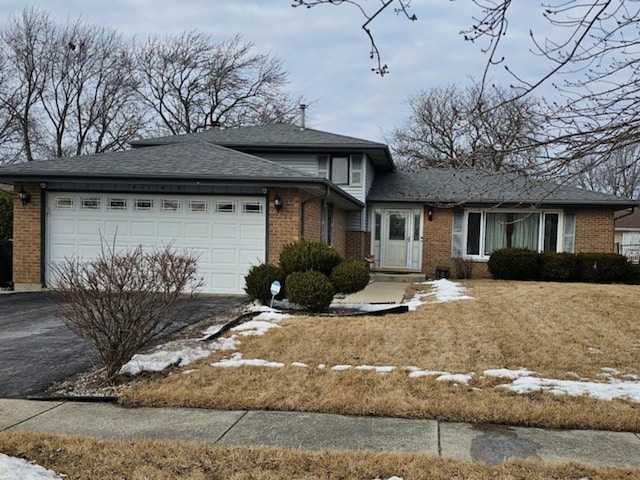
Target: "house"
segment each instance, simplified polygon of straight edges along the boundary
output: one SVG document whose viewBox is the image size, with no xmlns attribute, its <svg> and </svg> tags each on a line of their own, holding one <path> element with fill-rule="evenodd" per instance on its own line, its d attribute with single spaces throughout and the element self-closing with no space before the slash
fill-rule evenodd
<svg viewBox="0 0 640 480">
<path fill-rule="evenodd" d="M 72 255 L 91 258 L 105 241 L 120 247 L 142 244 L 169 244 L 190 249 L 199 255 L 199 270 L 204 280 L 205 293 L 243 293 L 244 276 L 252 264 L 277 261 L 282 245 L 304 238 L 325 241 L 347 258 L 373 257 L 373 269 L 398 272 L 423 272 L 430 277 L 437 266 L 450 265 L 453 258 L 462 257 L 478 262 L 474 275 L 487 276 L 486 261 L 491 251 L 504 246 L 524 246 L 540 250 L 569 251 L 612 251 L 614 211 L 637 206 L 639 202 L 556 185 L 535 183 L 513 175 L 486 176 L 474 171 L 437 169 L 414 173 L 397 172 L 387 145 L 288 124 L 210 130 L 132 142 L 132 150 L 0 167 L 0 181 L 14 184 L 14 280 L 17 289 L 39 289 L 55 281 L 50 264 Z"/>
<path fill-rule="evenodd" d="M 631 262 L 636 264 L 640 263 L 640 209 L 632 209 L 631 211 L 625 212 L 620 212 L 616 215 L 615 222 L 615 252 L 627 256 Z"/>
</svg>

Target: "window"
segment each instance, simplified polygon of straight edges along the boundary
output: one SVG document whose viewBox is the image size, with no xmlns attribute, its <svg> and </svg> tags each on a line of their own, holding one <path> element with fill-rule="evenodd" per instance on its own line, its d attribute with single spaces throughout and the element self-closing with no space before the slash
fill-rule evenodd
<svg viewBox="0 0 640 480">
<path fill-rule="evenodd" d="M 221 213 L 234 213 L 235 211 L 235 202 L 217 201 L 216 204 L 216 212 Z"/>
<path fill-rule="evenodd" d="M 162 200 L 162 208 L 161 206 L 162 211 L 167 212 L 176 212 L 180 211 L 180 200 L 169 200 L 166 199 Z"/>
<path fill-rule="evenodd" d="M 331 164 L 331 181 L 337 185 L 345 185 L 349 184 L 349 157 L 333 157 Z"/>
<path fill-rule="evenodd" d="M 75 205 L 75 202 L 73 197 L 57 197 L 56 200 L 56 208 L 59 209 L 73 209 Z"/>
<path fill-rule="evenodd" d="M 100 198 L 96 197 L 92 197 L 88 198 L 82 198 L 81 204 L 81 208 L 83 209 L 94 210 L 99 210 L 100 208 Z"/>
<path fill-rule="evenodd" d="M 258 214 L 262 213 L 263 206 L 262 202 L 244 202 L 243 205 L 243 213 L 247 213 L 250 214 L 254 213 Z"/>
<path fill-rule="evenodd" d="M 376 211 L 375 214 L 375 225 L 374 240 L 378 241 L 381 240 L 381 226 L 382 216 L 380 211 Z"/>
<path fill-rule="evenodd" d="M 350 176 L 350 185 L 355 186 L 362 186 L 363 166 L 363 158 L 362 154 L 351 155 Z"/>
<path fill-rule="evenodd" d="M 134 204 L 134 210 L 137 211 L 152 211 L 154 207 L 154 203 L 153 199 L 135 199 Z"/>
<path fill-rule="evenodd" d="M 107 209 L 112 210 L 127 210 L 127 200 L 123 198 L 110 198 L 107 203 Z"/>
<path fill-rule="evenodd" d="M 537 251 L 548 251 L 555 252 L 560 251 L 573 252 L 575 221 L 575 215 L 568 212 L 564 213 L 559 212 L 487 211 L 466 211 L 458 209 L 453 211 L 452 246 L 452 257 L 457 258 L 468 256 L 483 258 L 488 258 L 495 250 L 503 248 L 524 248 Z"/>
<path fill-rule="evenodd" d="M 189 211 L 195 213 L 206 213 L 208 210 L 208 202 L 205 200 L 189 200 Z"/>
</svg>

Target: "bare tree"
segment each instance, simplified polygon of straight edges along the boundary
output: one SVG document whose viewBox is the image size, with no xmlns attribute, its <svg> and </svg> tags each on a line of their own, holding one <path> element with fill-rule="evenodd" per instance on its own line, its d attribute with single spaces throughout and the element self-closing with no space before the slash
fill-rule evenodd
<svg viewBox="0 0 640 480">
<path fill-rule="evenodd" d="M 5 103 L 8 98 L 9 80 L 9 75 L 4 54 L 0 50 L 0 165 L 12 163 L 16 161 L 21 150 L 19 141 L 20 131 L 17 124 L 14 120 L 12 105 Z"/>
<path fill-rule="evenodd" d="M 73 332 L 92 343 L 97 349 L 106 369 L 107 379 L 112 379 L 134 354 L 167 329 L 184 312 L 173 308 L 175 301 L 184 293 L 193 293 L 202 283 L 196 276 L 197 257 L 187 253 L 181 254 L 169 247 L 159 250 L 145 251 L 141 245 L 130 251 L 116 251 L 114 247 L 103 246 L 101 253 L 94 259 L 86 261 L 76 258 L 68 258 L 52 267 L 57 279 L 53 287 L 61 299 L 57 307 L 56 314 Z"/>
<path fill-rule="evenodd" d="M 438 87 L 412 95 L 407 100 L 411 113 L 405 124 L 392 130 L 390 143 L 395 154 L 400 158 L 401 168 L 408 170 L 417 170 L 428 167 L 471 167 L 494 171 L 514 171 L 526 169 L 530 171 L 534 169 L 536 150 L 531 147 L 531 139 L 536 137 L 543 122 L 543 117 L 535 100 L 526 98 L 511 102 L 504 102 L 509 92 L 498 88 L 480 98 L 480 87 L 476 85 L 465 87 L 453 84 L 443 87 Z"/>
<path fill-rule="evenodd" d="M 192 31 L 176 37 L 168 37 L 164 40 L 152 38 L 138 49 L 137 56 L 140 98 L 157 115 L 159 127 L 167 130 L 172 134 L 196 132 L 217 125 L 235 126 L 243 124 L 282 121 L 289 121 L 293 118 L 300 99 L 292 100 L 282 91 L 287 83 L 287 75 L 282 68 L 281 61 L 266 55 L 252 53 L 253 43 L 245 42 L 238 36 L 227 42 L 215 45 L 208 36 Z"/>
<path fill-rule="evenodd" d="M 53 43 L 54 26 L 48 15 L 34 8 L 23 10 L 21 14 L 12 16 L 0 32 L 0 39 L 3 44 L 6 71 L 11 74 L 12 80 L 1 93 L 0 103 L 8 109 L 20 132 L 20 141 L 27 161 L 34 160 L 37 156 L 42 137 L 42 128 L 37 110 L 46 79 L 45 73 L 51 61 L 51 47 Z"/>
<path fill-rule="evenodd" d="M 400 14 L 407 19 L 411 21 L 417 21 L 416 15 L 410 13 L 410 8 L 411 0 L 381 0 L 373 5 L 361 1 L 353 0 L 293 0 L 292 7 L 298 7 L 302 6 L 309 8 L 322 4 L 340 5 L 345 4 L 351 5 L 359 10 L 364 18 L 364 22 L 361 26 L 370 43 L 370 58 L 375 61 L 375 66 L 371 70 L 382 77 L 389 72 L 389 68 L 387 64 L 383 64 L 381 53 L 376 42 L 375 37 L 371 29 L 372 25 L 379 16 L 392 6 L 395 13 Z"/>
<path fill-rule="evenodd" d="M 49 130 L 54 138 L 48 144 L 51 156 L 59 157 L 119 149 L 141 131 L 141 112 L 127 110 L 136 98 L 130 49 L 121 36 L 111 29 L 87 24 L 81 20 L 57 28 L 51 53 L 53 59 L 46 73 L 46 81 L 41 97 L 41 103 L 50 124 Z"/>
<path fill-rule="evenodd" d="M 479 76 L 482 93 L 492 90 L 490 79 L 495 68 L 503 68 L 513 76 L 513 92 L 506 101 L 525 98 L 544 84 L 553 84 L 560 98 L 555 104 L 547 104 L 550 122 L 545 135 L 538 136 L 532 144 L 538 149 L 539 165 L 546 167 L 547 175 L 558 175 L 568 172 L 567 165 L 583 158 L 590 158 L 597 162 L 604 162 L 616 151 L 634 147 L 638 142 L 640 131 L 640 99 L 638 84 L 640 69 L 640 57 L 637 50 L 640 45 L 640 8 L 635 0 L 589 0 L 582 2 L 559 0 L 545 0 L 540 5 L 540 13 L 553 29 L 553 38 L 537 36 L 530 30 L 531 50 L 535 61 L 546 63 L 549 67 L 546 73 L 536 78 L 526 78 L 509 66 L 510 58 L 503 53 L 502 45 L 510 40 L 509 20 L 512 14 L 516 15 L 520 3 L 509 0 L 473 0 L 476 10 L 468 28 L 461 32 L 466 40 L 481 44 L 481 50 L 488 55 L 484 70 Z M 369 13 L 367 2 L 360 0 L 295 0 L 294 5 L 311 7 L 322 4 L 351 4 L 361 9 L 366 26 L 377 17 Z M 382 0 L 377 5 L 380 11 L 392 8 L 399 11 L 406 11 L 410 4 L 410 0 Z"/>
</svg>

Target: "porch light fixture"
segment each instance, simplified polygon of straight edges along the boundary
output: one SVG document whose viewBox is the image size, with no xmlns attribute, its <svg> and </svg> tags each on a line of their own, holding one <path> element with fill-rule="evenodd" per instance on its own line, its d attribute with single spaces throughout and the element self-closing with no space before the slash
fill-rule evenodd
<svg viewBox="0 0 640 480">
<path fill-rule="evenodd" d="M 18 192 L 18 196 L 24 206 L 28 203 L 30 202 L 31 198 L 29 193 L 24 190 L 24 187 L 21 187 L 20 191 Z"/>
<path fill-rule="evenodd" d="M 282 209 L 283 205 L 283 203 L 277 192 L 276 191 L 274 198 L 274 207 L 277 212 L 278 212 Z"/>
<path fill-rule="evenodd" d="M 427 213 L 428 221 L 433 221 L 433 210 L 431 209 L 429 209 Z"/>
</svg>

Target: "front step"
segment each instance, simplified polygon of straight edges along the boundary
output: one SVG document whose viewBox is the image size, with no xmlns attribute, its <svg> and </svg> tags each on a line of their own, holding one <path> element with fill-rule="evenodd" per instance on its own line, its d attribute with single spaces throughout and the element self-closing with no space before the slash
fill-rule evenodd
<svg viewBox="0 0 640 480">
<path fill-rule="evenodd" d="M 371 280 L 375 282 L 394 282 L 413 283 L 417 283 L 424 282 L 426 278 L 425 274 L 421 273 L 399 273 L 395 272 L 391 273 L 383 272 L 371 272 Z"/>
</svg>

